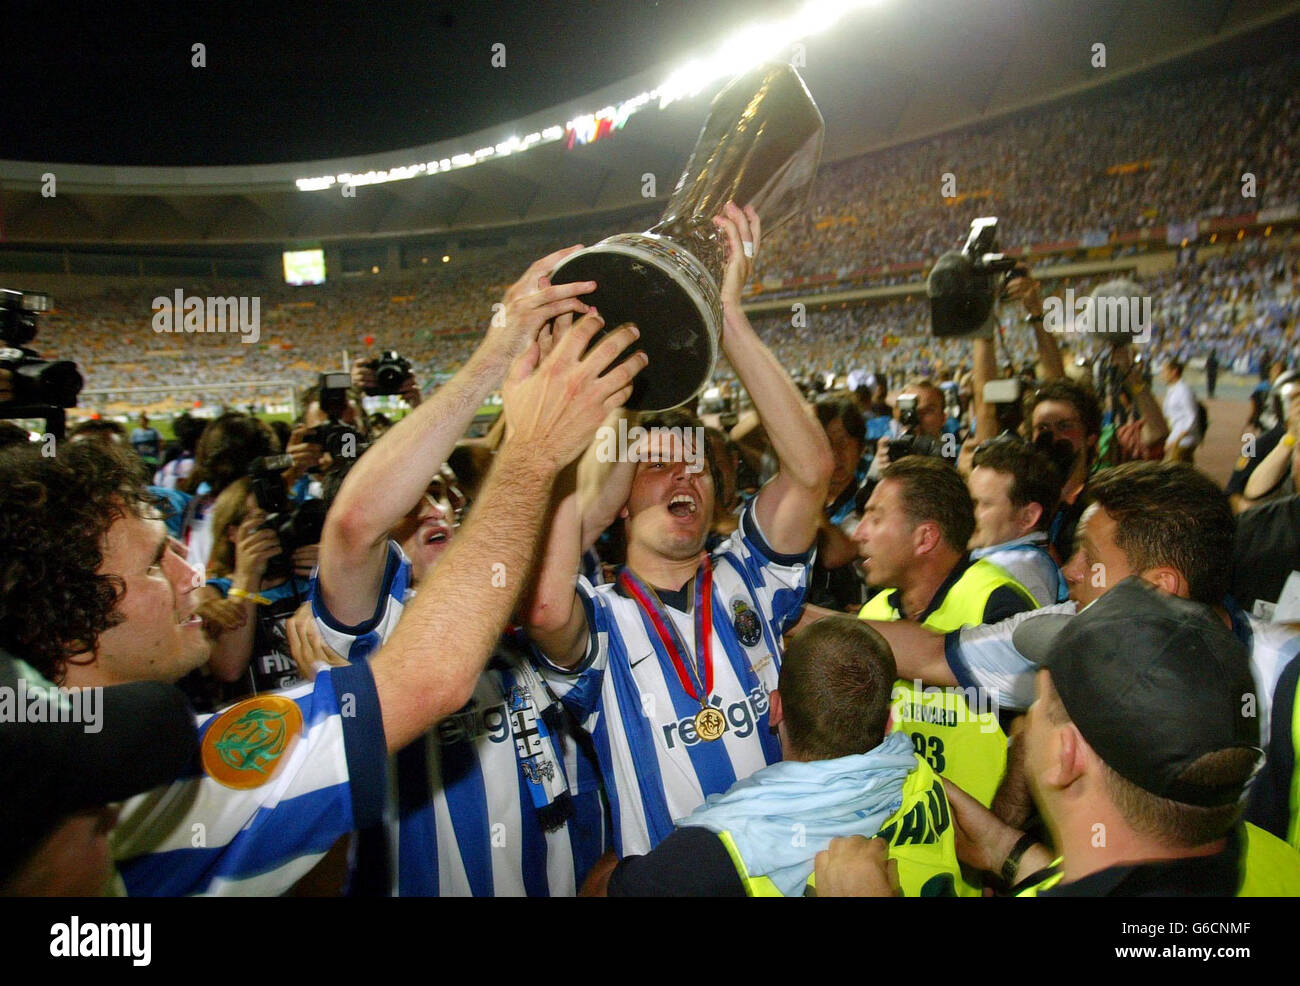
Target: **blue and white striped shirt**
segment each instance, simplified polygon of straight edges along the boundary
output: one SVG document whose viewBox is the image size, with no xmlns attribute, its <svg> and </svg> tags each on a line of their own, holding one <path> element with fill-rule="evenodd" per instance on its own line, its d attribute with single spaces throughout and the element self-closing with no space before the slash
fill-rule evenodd
<svg viewBox="0 0 1300 986">
<path fill-rule="evenodd" d="M 110 839 L 118 869 L 128 894 L 144 896 L 217 895 L 276 895 L 284 892 L 311 869 L 341 835 L 378 821 L 382 814 L 386 753 L 378 698 L 369 669 L 364 664 L 322 671 L 315 680 L 274 694 L 295 703 L 302 717 L 302 731 L 262 785 L 245 790 L 231 789 L 202 771 L 124 802 Z M 199 716 L 197 723 L 201 743 L 218 715 Z"/>
<path fill-rule="evenodd" d="M 387 849 L 377 860 L 361 854 L 353 861 L 368 872 L 354 872 L 354 884 L 379 885 L 392 895 L 485 896 L 572 896 L 607 845 L 608 835 L 599 775 L 594 761 L 573 733 L 551 737 L 560 748 L 555 766 L 567 782 L 574 813 L 559 827 L 547 832 L 540 821 L 516 747 L 518 727 L 506 704 L 511 688 L 527 684 L 515 671 L 522 656 L 504 645 L 479 679 L 469 704 L 391 758 L 384 826 Z M 340 625 L 327 611 L 314 578 L 312 592 L 313 610 L 325 643 L 353 662 L 363 662 L 392 632 L 400 618 L 410 587 L 410 563 L 396 542 L 391 542 L 377 609 L 365 623 L 352 627 Z M 530 690 L 539 717 L 555 699 Z"/>
<path fill-rule="evenodd" d="M 1047 613 L 1073 615 L 1078 611 L 1076 602 L 1068 602 L 1022 613 L 997 623 L 965 628 L 947 634 L 945 640 L 946 659 L 960 686 L 980 688 L 996 696 L 1001 710 L 1024 711 L 1034 701 L 1034 677 L 1039 667 L 1017 651 L 1011 638 L 1021 621 Z M 1256 687 L 1256 708 L 1260 721 L 1261 745 L 1268 742 L 1272 699 L 1278 680 L 1287 664 L 1300 652 L 1300 635 L 1283 624 L 1268 623 L 1246 614 L 1237 605 L 1224 601 L 1234 633 L 1248 649 L 1251 671 Z"/>
<path fill-rule="evenodd" d="M 673 831 L 674 820 L 688 815 L 712 793 L 720 793 L 757 770 L 781 759 L 780 743 L 768 724 L 769 692 L 776 687 L 782 653 L 781 634 L 797 621 L 804 597 L 813 551 L 794 556 L 777 555 L 764 538 L 750 503 L 742 512 L 738 529 L 713 551 L 713 689 L 709 703 L 724 712 L 729 726 L 723 736 L 712 742 L 700 740 L 693 723 L 702 706 L 683 689 L 668 653 L 643 617 L 636 601 L 622 593 L 617 585 L 594 587 L 580 577 L 577 588 L 586 611 L 590 640 L 588 654 L 576 668 L 565 670 L 545 663 L 546 679 L 592 735 L 611 806 L 615 847 L 620 857 L 647 853 Z M 692 614 L 668 608 L 682 642 L 693 648 L 695 634 Z"/>
</svg>

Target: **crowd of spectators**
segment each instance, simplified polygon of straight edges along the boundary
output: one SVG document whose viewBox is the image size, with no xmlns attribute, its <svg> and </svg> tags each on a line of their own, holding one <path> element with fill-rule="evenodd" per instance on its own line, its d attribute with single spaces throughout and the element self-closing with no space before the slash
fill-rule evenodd
<svg viewBox="0 0 1300 986">
<path fill-rule="evenodd" d="M 1204 218 L 1237 215 L 1295 203 L 1300 185 L 1300 99 L 1294 58 L 1235 72 L 1125 90 L 1102 97 L 1082 98 L 823 167 L 808 212 L 774 235 L 758 276 L 772 279 L 833 274 L 917 261 L 928 262 L 963 243 L 971 216 L 998 215 L 1003 248 L 1093 238 L 1103 245 L 1109 235 Z M 1243 197 L 1242 176 L 1249 173 L 1257 179 L 1255 198 Z M 954 177 L 955 189 L 943 186 L 945 175 Z"/>
<path fill-rule="evenodd" d="M 889 263 L 926 262 L 962 244 L 971 216 L 998 215 L 1003 248 L 1082 240 L 1097 247 L 1117 233 L 1293 205 L 1300 194 L 1300 103 L 1293 59 L 1228 73 L 1148 85 L 1108 95 L 1080 98 L 1005 119 L 822 167 L 807 212 L 769 238 L 756 278 L 769 284 L 806 276 L 827 276 L 833 285 L 853 272 Z M 504 286 L 500 271 L 516 269 L 538 251 L 523 240 L 504 255 L 447 269 L 436 264 L 389 279 L 355 275 L 304 289 L 266 281 L 179 285 L 187 295 L 260 297 L 261 326 L 257 342 L 243 345 L 235 335 L 157 333 L 152 330 L 153 298 L 172 296 L 178 284 L 116 289 L 67 297 L 43 323 L 40 345 L 45 353 L 75 360 L 87 370 L 87 388 L 111 394 L 94 402 L 115 411 L 283 402 L 286 388 L 253 385 L 209 390 L 212 385 L 283 379 L 304 387 L 323 369 L 346 369 L 344 358 L 394 348 L 411 360 L 422 383 L 443 379 L 459 367 L 481 337 Z M 1297 299 L 1295 249 L 1275 242 L 1238 244 L 1224 254 L 1196 259 L 1196 243 L 1179 251 L 1179 265 L 1147 281 L 1155 302 L 1156 348 L 1189 360 L 1205 356 L 1212 347 L 1225 369 L 1258 373 L 1261 356 L 1291 344 Z M 766 314 L 757 324 L 786 364 L 808 372 L 845 372 L 867 360 L 906 375 L 969 360 L 964 344 L 929 340 L 924 299 L 914 296 L 808 312 L 804 319 Z M 1019 366 L 1029 354 L 1022 337 L 1012 332 L 1004 359 Z M 584 242 L 639 225 L 635 216 L 618 228 L 600 225 L 581 231 Z M 876 277 L 876 286 L 921 279 L 919 271 Z M 956 181 L 956 197 L 943 199 L 939 183 L 949 172 Z M 155 394 L 132 398 L 112 391 L 129 387 L 159 388 Z M 1094 282 L 1064 280 L 1047 288 L 1085 290 Z M 1069 257 L 1050 252 L 1032 261 L 1039 269 Z M 1253 174 L 1255 197 L 1243 197 L 1242 174 Z"/>
<path fill-rule="evenodd" d="M 344 358 L 371 357 L 392 349 L 411 360 L 417 378 L 426 388 L 454 373 L 473 350 L 491 318 L 501 279 L 484 272 L 394 283 L 362 280 L 320 286 L 307 296 L 273 284 L 261 288 L 262 327 L 259 342 L 244 345 L 237 334 L 157 334 L 149 328 L 151 291 L 109 293 L 70 300 L 42 323 L 40 346 L 46 355 L 73 359 L 84 369 L 87 390 L 110 392 L 87 403 L 89 409 L 122 412 L 139 408 L 176 412 L 197 403 L 215 407 L 284 402 L 287 387 L 258 385 L 249 381 L 286 381 L 299 388 L 309 387 L 321 371 L 349 368 Z M 1267 239 L 1253 238 L 1216 246 L 1178 251 L 1177 263 L 1140 284 L 1153 303 L 1152 357 L 1197 361 L 1214 352 L 1226 371 L 1252 376 L 1266 369 L 1270 356 L 1292 348 L 1300 306 L 1300 245 L 1284 230 Z M 970 346 L 966 340 L 933 338 L 925 295 L 918 294 L 821 306 L 811 302 L 755 316 L 759 333 L 797 377 L 885 370 L 892 380 L 970 365 Z M 1010 321 L 1002 337 L 999 362 L 1019 368 L 1033 359 L 1032 338 Z M 1052 279 L 1050 268 L 1042 272 L 1045 293 L 1063 298 L 1067 288 L 1082 299 L 1104 276 Z M 113 394 L 114 388 L 158 387 L 155 395 Z M 1091 349 L 1088 340 L 1062 339 L 1073 355 Z M 246 384 L 235 388 L 212 389 L 211 384 Z M 724 363 L 718 377 L 731 376 Z"/>
</svg>

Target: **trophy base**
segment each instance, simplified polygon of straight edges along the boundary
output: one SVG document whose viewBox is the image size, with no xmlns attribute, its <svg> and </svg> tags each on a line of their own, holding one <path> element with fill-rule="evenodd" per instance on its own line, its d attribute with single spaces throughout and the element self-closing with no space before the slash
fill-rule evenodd
<svg viewBox="0 0 1300 986">
<path fill-rule="evenodd" d="M 695 256 L 666 238 L 651 234 L 619 234 L 567 257 L 550 276 L 553 285 L 591 279 L 598 287 L 581 298 L 597 308 L 606 325 L 591 345 L 624 322 L 634 323 L 640 331 L 639 341 L 625 356 L 639 349 L 649 356 L 648 364 L 635 379 L 627 407 L 641 411 L 659 411 L 678 407 L 693 398 L 708 381 L 717 358 L 721 324 L 720 293 L 715 279 Z"/>
</svg>

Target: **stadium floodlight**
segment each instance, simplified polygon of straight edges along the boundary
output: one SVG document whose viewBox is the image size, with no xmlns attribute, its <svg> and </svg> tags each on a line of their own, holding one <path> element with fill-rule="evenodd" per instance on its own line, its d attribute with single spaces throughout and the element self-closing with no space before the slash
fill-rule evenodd
<svg viewBox="0 0 1300 986">
<path fill-rule="evenodd" d="M 863 8 L 879 4 L 879 0 L 808 0 L 796 16 L 804 37 L 820 33 L 834 26 L 840 19 Z"/>
<path fill-rule="evenodd" d="M 867 7 L 879 5 L 883 0 L 809 0 L 793 14 L 783 19 L 749 25 L 724 40 L 710 56 L 691 60 L 671 73 L 660 86 L 594 112 L 575 114 L 564 126 L 553 124 L 522 138 L 513 137 L 470 153 L 459 153 L 448 158 L 354 175 L 349 173 L 296 179 L 295 184 L 300 191 L 322 191 L 338 185 L 367 185 L 407 179 L 474 166 L 487 159 L 522 153 L 538 146 L 566 139 L 570 147 L 592 142 L 621 129 L 632 115 L 656 101 L 661 110 L 679 101 L 693 97 L 722 80 L 737 77 L 763 63 L 782 59 L 793 43 L 828 30 L 845 17 Z"/>
<path fill-rule="evenodd" d="M 682 99 L 693 97 L 710 85 L 722 79 L 735 77 L 765 62 L 776 59 L 794 42 L 829 29 L 846 15 L 876 4 L 880 0 L 809 0 L 798 12 L 782 20 L 747 26 L 724 41 L 710 57 L 693 60 L 671 74 L 658 89 L 660 110 Z"/>
</svg>

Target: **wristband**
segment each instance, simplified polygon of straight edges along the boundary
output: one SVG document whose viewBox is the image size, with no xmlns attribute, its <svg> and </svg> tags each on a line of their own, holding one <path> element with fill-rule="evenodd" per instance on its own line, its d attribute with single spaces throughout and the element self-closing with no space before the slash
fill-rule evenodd
<svg viewBox="0 0 1300 986">
<path fill-rule="evenodd" d="M 1060 869 L 1060 859 L 1031 874 L 1009 889 L 1009 896 L 1018 896 L 1024 891 L 1032 887 L 1038 886 L 1051 877 L 1059 875 Z"/>
<path fill-rule="evenodd" d="M 258 605 L 269 605 L 273 602 L 268 598 L 257 593 L 251 592 L 238 588 L 233 587 L 227 592 L 228 597 L 251 601 Z"/>
<path fill-rule="evenodd" d="M 1281 443 L 1286 447 L 1294 447 L 1297 443 L 1297 439 L 1295 435 L 1288 433 L 1281 438 Z"/>
<path fill-rule="evenodd" d="M 1000 875 L 1002 882 L 1008 886 L 1012 886 L 1019 867 L 1020 860 L 1028 849 L 1040 841 L 1031 833 L 1024 833 L 1015 844 L 1001 866 Z"/>
</svg>

